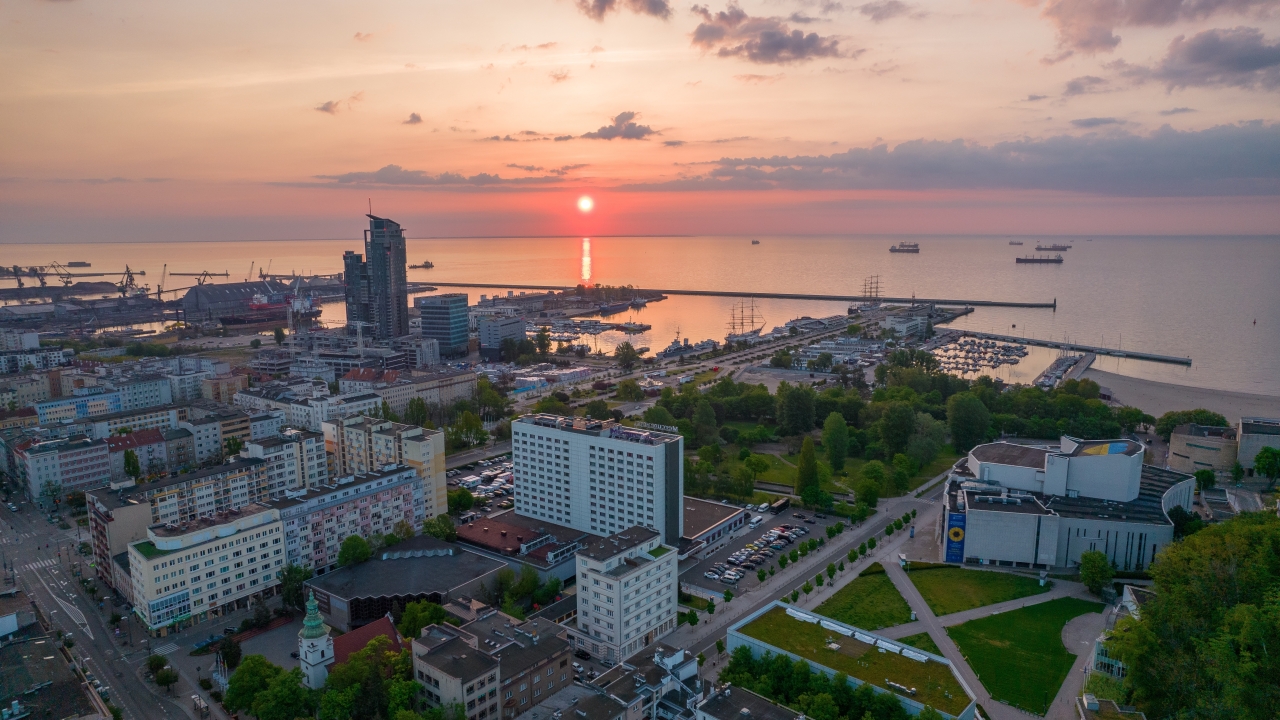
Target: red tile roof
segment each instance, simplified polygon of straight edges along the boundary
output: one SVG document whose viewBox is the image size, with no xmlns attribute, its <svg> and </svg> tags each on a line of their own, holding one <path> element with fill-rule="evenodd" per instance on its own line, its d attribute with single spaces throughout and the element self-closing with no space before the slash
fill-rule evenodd
<svg viewBox="0 0 1280 720">
<path fill-rule="evenodd" d="M 161 444 L 165 442 L 163 434 L 160 430 L 152 428 L 133 432 L 122 436 L 112 436 L 107 438 L 109 452 L 113 453 L 135 448 L 156 444 Z"/>
<path fill-rule="evenodd" d="M 390 651 L 401 652 L 403 645 L 398 632 L 389 617 L 384 616 L 372 622 L 339 636 L 334 639 L 334 664 L 345 663 L 350 655 L 363 649 L 370 641 L 379 636 L 387 636 L 391 642 Z"/>
<path fill-rule="evenodd" d="M 391 383 L 397 380 L 399 373 L 394 370 L 381 370 L 370 368 L 354 368 L 342 377 L 343 380 L 364 382 L 380 382 Z"/>
</svg>

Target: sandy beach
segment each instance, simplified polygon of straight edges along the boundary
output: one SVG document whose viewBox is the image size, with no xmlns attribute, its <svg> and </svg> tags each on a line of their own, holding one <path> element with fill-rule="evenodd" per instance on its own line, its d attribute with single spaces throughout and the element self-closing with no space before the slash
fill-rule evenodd
<svg viewBox="0 0 1280 720">
<path fill-rule="evenodd" d="M 1111 389 L 1114 399 L 1119 403 L 1140 408 L 1150 414 L 1157 417 L 1168 411 L 1204 408 L 1224 415 L 1232 425 L 1242 417 L 1258 416 L 1265 417 L 1280 417 L 1280 397 L 1205 389 L 1139 379 L 1090 368 L 1083 376 Z"/>
</svg>

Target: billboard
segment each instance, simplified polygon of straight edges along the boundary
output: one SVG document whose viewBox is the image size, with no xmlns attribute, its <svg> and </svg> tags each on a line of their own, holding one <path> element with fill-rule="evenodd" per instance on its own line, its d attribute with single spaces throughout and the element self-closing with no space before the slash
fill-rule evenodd
<svg viewBox="0 0 1280 720">
<path fill-rule="evenodd" d="M 945 561 L 949 563 L 962 563 L 964 559 L 964 544 L 966 517 L 965 513 L 947 513 L 947 527 L 945 540 L 946 546 Z"/>
</svg>

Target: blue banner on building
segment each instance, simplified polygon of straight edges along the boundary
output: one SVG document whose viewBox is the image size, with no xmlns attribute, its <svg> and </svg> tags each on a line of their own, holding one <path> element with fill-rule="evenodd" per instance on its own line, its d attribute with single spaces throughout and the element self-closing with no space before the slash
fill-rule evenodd
<svg viewBox="0 0 1280 720">
<path fill-rule="evenodd" d="M 948 513 L 948 518 L 946 536 L 946 549 L 945 560 L 949 563 L 962 563 L 964 559 L 964 543 L 966 520 L 966 514 L 960 513 Z"/>
</svg>

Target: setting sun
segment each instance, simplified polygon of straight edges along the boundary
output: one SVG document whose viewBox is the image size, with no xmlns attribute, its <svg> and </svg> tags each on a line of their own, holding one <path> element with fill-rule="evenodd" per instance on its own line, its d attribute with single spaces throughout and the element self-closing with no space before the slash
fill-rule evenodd
<svg viewBox="0 0 1280 720">
<path fill-rule="evenodd" d="M 578 199 L 577 204 L 579 210 L 584 213 L 588 213 L 592 211 L 594 203 L 591 197 L 584 195 Z"/>
</svg>

